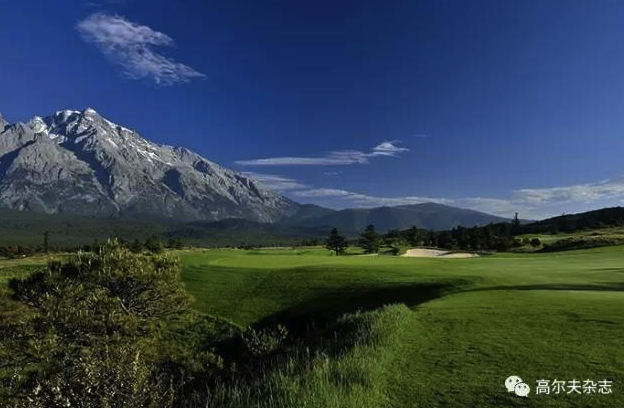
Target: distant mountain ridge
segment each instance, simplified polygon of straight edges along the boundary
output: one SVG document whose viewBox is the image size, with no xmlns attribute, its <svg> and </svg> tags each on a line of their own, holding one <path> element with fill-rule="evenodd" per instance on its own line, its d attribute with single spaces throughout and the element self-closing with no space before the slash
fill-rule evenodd
<svg viewBox="0 0 624 408">
<path fill-rule="evenodd" d="M 92 108 L 81 111 L 63 110 L 46 117 L 35 117 L 27 123 L 9 124 L 0 117 L 0 206 L 11 209 L 28 210 L 49 213 L 72 214 L 103 217 L 121 217 L 145 219 L 216 220 L 228 218 L 240 218 L 263 222 L 274 222 L 297 213 L 299 205 L 249 178 L 220 166 L 185 148 L 160 145 L 148 141 L 132 130 L 116 124 L 101 116 Z"/>
<path fill-rule="evenodd" d="M 523 230 L 527 233 L 541 233 L 548 232 L 552 233 L 565 232 L 573 232 L 581 230 L 596 229 L 614 227 L 624 227 L 624 207 L 616 207 L 604 208 L 580 213 L 570 214 L 549 218 L 524 225 Z"/>
<path fill-rule="evenodd" d="M 378 231 L 385 232 L 394 229 L 402 230 L 415 226 L 419 228 L 433 230 L 447 230 L 460 225 L 465 227 L 482 226 L 489 224 L 510 221 L 508 219 L 472 210 L 458 208 L 435 203 L 423 203 L 421 204 L 407 205 L 392 207 L 382 207 L 362 209 L 347 209 L 338 211 L 326 212 L 317 216 L 304 219 L 298 219 L 296 214 L 294 218 L 287 218 L 281 222 L 291 225 L 296 224 L 311 227 L 335 227 L 346 232 L 353 232 L 362 231 L 368 225 L 373 224 Z"/>
</svg>

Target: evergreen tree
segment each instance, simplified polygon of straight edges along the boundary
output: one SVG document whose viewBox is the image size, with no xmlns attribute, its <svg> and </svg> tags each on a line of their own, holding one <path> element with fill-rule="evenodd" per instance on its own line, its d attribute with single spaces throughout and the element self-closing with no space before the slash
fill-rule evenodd
<svg viewBox="0 0 624 408">
<path fill-rule="evenodd" d="M 438 246 L 439 246 L 446 249 L 455 249 L 457 245 L 457 242 L 453 237 L 452 233 L 449 231 L 443 231 L 438 238 Z"/>
<path fill-rule="evenodd" d="M 184 248 L 184 244 L 183 243 L 180 239 L 176 238 L 169 238 L 167 246 L 168 248 L 175 249 L 179 250 Z"/>
<path fill-rule="evenodd" d="M 421 231 L 415 226 L 413 226 L 408 230 L 406 232 L 406 237 L 405 237 L 410 246 L 419 246 L 423 244 L 423 239 L 421 235 Z"/>
<path fill-rule="evenodd" d="M 337 229 L 333 228 L 326 242 L 326 249 L 334 251 L 338 255 L 343 254 L 348 246 L 347 239 L 339 234 Z"/>
<path fill-rule="evenodd" d="M 45 231 L 43 237 L 43 249 L 45 253 L 48 253 L 50 248 L 49 241 L 49 232 L 47 231 Z"/>
<path fill-rule="evenodd" d="M 137 237 L 130 246 L 130 250 L 134 253 L 140 253 L 143 251 L 144 247 L 143 248 L 143 243 Z"/>
<path fill-rule="evenodd" d="M 364 250 L 366 254 L 378 253 L 382 242 L 381 236 L 376 232 L 374 225 L 369 225 L 361 235 L 360 244 Z"/>
<path fill-rule="evenodd" d="M 522 234 L 522 230 L 520 222 L 518 217 L 518 213 L 516 211 L 514 219 L 512 221 L 512 225 L 511 234 L 515 236 L 518 235 Z"/>
<path fill-rule="evenodd" d="M 151 252 L 156 253 L 162 253 L 164 250 L 164 245 L 159 237 L 152 235 L 145 243 L 145 248 Z"/>
</svg>

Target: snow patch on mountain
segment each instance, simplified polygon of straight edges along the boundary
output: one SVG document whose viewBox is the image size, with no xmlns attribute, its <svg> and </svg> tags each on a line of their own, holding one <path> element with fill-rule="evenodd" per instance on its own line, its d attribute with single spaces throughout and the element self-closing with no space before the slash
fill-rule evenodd
<svg viewBox="0 0 624 408">
<path fill-rule="evenodd" d="M 51 212 L 183 219 L 214 220 L 226 218 L 242 218 L 265 222 L 273 222 L 297 212 L 298 205 L 247 177 L 218 165 L 185 148 L 155 144 L 129 129 L 104 118 L 93 107 L 82 110 L 60 110 L 47 117 L 35 117 L 25 125 L 18 123 L 7 127 L 0 137 L 0 163 L 12 162 L 0 179 L 0 205 L 11 208 Z"/>
</svg>

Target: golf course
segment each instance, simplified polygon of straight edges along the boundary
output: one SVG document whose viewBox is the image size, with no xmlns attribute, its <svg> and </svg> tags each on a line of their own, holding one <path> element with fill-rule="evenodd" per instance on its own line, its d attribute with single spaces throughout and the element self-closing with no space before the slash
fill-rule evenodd
<svg viewBox="0 0 624 408">
<path fill-rule="evenodd" d="M 367 338 L 338 353 L 320 353 L 303 369 L 276 368 L 277 373 L 264 373 L 256 385 L 259 395 L 267 395 L 266 388 L 273 384 L 286 394 L 271 401 L 255 401 L 252 406 L 367 407 L 525 407 L 624 407 L 624 246 L 609 247 L 551 253 L 517 254 L 503 253 L 463 259 L 418 258 L 384 255 L 367 256 L 353 255 L 336 256 L 322 248 L 238 250 L 190 250 L 177 253 L 182 262 L 182 278 L 186 291 L 193 296 L 195 309 L 242 326 L 265 327 L 285 326 L 291 336 L 304 336 L 316 327 L 328 327 L 338 319 L 366 325 Z M 535 395 L 537 380 L 597 382 L 605 380 L 612 381 L 611 389 L 585 393 L 566 388 L 557 394 Z M 518 375 L 532 388 L 528 398 L 521 398 L 505 390 L 504 381 L 511 375 Z M 240 400 L 254 400 L 254 386 L 245 386 Z M 227 399 L 232 406 L 237 406 L 230 394 Z"/>
</svg>

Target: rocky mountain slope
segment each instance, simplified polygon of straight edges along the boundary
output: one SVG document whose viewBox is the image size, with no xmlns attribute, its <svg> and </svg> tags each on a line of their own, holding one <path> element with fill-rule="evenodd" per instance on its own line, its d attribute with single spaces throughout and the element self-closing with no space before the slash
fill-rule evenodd
<svg viewBox="0 0 624 408">
<path fill-rule="evenodd" d="M 106 217 L 127 217 L 144 219 L 219 220 L 227 218 L 240 218 L 262 222 L 274 222 L 297 213 L 299 205 L 250 179 L 216 164 L 185 148 L 160 145 L 148 141 L 135 132 L 105 119 L 92 109 L 80 111 L 64 110 L 47 117 L 35 117 L 27 123 L 9 124 L 0 117 L 0 206 L 12 209 Z"/>
</svg>

